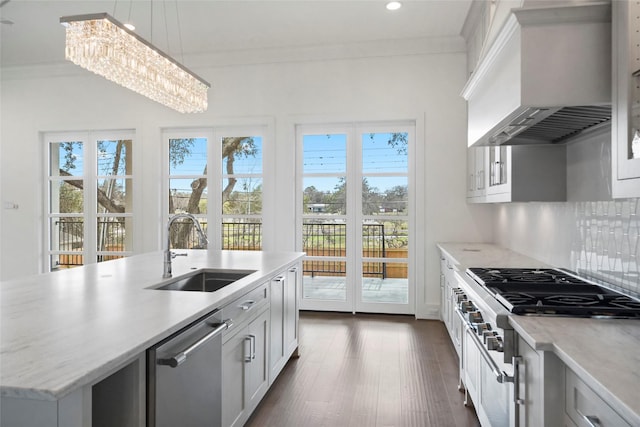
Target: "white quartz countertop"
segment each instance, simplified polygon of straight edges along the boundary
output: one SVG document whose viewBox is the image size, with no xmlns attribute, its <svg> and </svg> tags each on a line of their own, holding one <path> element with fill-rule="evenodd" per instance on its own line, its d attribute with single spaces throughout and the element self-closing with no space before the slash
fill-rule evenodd
<svg viewBox="0 0 640 427">
<path fill-rule="evenodd" d="M 516 332 L 530 345 L 537 350 L 553 352 L 588 385 L 633 425 L 640 425 L 640 400 L 638 396 L 638 386 L 640 382 L 640 320 L 596 319 L 552 317 L 522 316 L 512 315 L 509 320 Z M 491 244 L 471 243 L 441 243 L 437 246 L 451 258 L 459 263 L 457 268 L 462 271 L 470 267 L 549 267 L 549 265 L 509 250 Z"/>
<path fill-rule="evenodd" d="M 26 277 L 0 283 L 0 392 L 2 396 L 48 400 L 56 400 L 78 388 L 94 382 L 111 373 L 156 343 L 201 317 L 260 285 L 286 267 L 300 260 L 305 254 L 295 252 L 224 251 L 191 250 L 173 260 L 173 278 L 194 273 L 203 269 L 231 269 L 256 270 L 252 274 L 216 292 L 191 292 L 148 289 L 173 280 L 162 278 L 163 252 L 155 252 L 58 272 Z"/>
</svg>

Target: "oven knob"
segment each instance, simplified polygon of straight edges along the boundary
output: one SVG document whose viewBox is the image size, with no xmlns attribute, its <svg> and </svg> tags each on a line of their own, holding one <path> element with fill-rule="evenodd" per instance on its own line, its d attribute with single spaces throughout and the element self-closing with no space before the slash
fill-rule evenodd
<svg viewBox="0 0 640 427">
<path fill-rule="evenodd" d="M 489 338 L 489 337 L 493 337 L 497 335 L 497 332 L 489 330 L 487 330 L 482 333 L 484 345 L 485 343 L 486 345 Z"/>
<path fill-rule="evenodd" d="M 459 303 L 467 300 L 467 296 L 464 293 L 460 292 L 461 293 L 456 293 L 454 297 L 457 303 Z"/>
<path fill-rule="evenodd" d="M 480 323 L 476 325 L 476 331 L 478 334 L 478 335 L 482 336 L 484 332 L 492 330 L 491 329 L 491 325 L 488 323 Z"/>
<path fill-rule="evenodd" d="M 475 307 L 472 302 L 467 300 L 459 303 L 459 309 L 463 312 L 467 312 L 474 311 L 475 309 Z"/>
<path fill-rule="evenodd" d="M 469 322 L 474 323 L 482 323 L 483 319 L 481 313 L 478 311 L 474 311 L 472 312 L 468 312 L 467 314 Z"/>
<path fill-rule="evenodd" d="M 504 351 L 502 340 L 502 338 L 498 336 L 493 336 L 495 337 L 491 337 L 487 338 L 487 346 L 488 350 L 494 350 L 500 352 Z"/>
</svg>

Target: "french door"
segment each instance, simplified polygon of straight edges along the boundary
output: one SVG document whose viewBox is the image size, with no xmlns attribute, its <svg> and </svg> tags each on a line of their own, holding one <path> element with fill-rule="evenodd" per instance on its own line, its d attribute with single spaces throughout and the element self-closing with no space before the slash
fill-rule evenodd
<svg viewBox="0 0 640 427">
<path fill-rule="evenodd" d="M 412 157 L 415 123 L 381 123 L 365 123 L 333 126 L 307 125 L 297 127 L 298 168 L 298 247 L 307 254 L 303 267 L 301 309 L 352 312 L 398 313 L 413 314 L 415 288 L 413 278 L 413 195 L 414 190 Z"/>
</svg>

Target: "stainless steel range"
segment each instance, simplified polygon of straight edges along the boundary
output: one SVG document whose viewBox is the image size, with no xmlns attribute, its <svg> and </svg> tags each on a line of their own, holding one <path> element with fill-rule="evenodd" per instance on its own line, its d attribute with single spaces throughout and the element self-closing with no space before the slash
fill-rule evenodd
<svg viewBox="0 0 640 427">
<path fill-rule="evenodd" d="M 640 318 L 640 301 L 600 285 L 595 284 L 558 269 L 470 268 L 467 272 L 471 277 L 490 291 L 503 306 L 513 314 L 528 315 L 543 315 L 585 317 L 630 318 Z"/>
<path fill-rule="evenodd" d="M 460 360 L 460 385 L 474 405 L 482 426 L 518 426 L 520 406 L 523 402 L 518 394 L 520 358 L 516 346 L 516 335 L 508 320 L 512 315 L 590 317 L 607 318 L 640 318 L 640 301 L 601 285 L 590 282 L 568 272 L 557 269 L 523 268 L 468 268 L 465 273 L 457 272 L 459 287 L 453 290 L 453 301 L 457 304 L 456 313 L 464 338 Z"/>
</svg>

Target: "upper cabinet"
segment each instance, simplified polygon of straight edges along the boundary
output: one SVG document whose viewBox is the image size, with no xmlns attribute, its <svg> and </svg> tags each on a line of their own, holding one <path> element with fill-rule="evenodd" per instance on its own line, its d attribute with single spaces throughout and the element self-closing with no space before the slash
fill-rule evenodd
<svg viewBox="0 0 640 427">
<path fill-rule="evenodd" d="M 612 193 L 615 198 L 640 197 L 640 4 L 635 1 L 613 1 L 613 8 L 613 103 L 614 107 L 612 129 Z"/>
<path fill-rule="evenodd" d="M 566 147 L 562 145 L 547 145 L 543 146 L 507 146 L 485 147 L 469 147 L 468 176 L 470 189 L 472 183 L 476 182 L 476 192 L 467 192 L 467 202 L 473 203 L 521 202 L 536 201 L 566 201 L 567 196 L 566 173 Z"/>
</svg>

